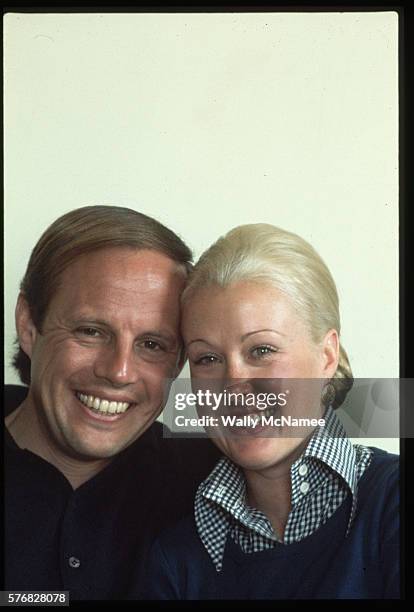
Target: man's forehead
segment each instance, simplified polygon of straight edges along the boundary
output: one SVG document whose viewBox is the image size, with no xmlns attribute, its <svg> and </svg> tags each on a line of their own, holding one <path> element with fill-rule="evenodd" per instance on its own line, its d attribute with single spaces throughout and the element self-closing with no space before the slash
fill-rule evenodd
<svg viewBox="0 0 414 612">
<path fill-rule="evenodd" d="M 90 270 L 94 272 L 103 268 L 117 270 L 123 268 L 127 272 L 128 268 L 144 275 L 149 273 L 153 274 L 163 272 L 167 274 L 176 273 L 180 273 L 185 275 L 185 269 L 183 265 L 163 253 L 151 249 L 138 249 L 131 247 L 111 247 L 97 250 L 79 255 L 67 268 L 73 270 L 77 268 Z"/>
<path fill-rule="evenodd" d="M 87 289 L 89 285 L 95 287 L 127 287 L 129 291 L 140 288 L 155 289 L 167 285 L 171 288 L 176 287 L 180 289 L 185 283 L 187 274 L 184 266 L 160 252 L 151 250 L 140 250 L 122 247 L 116 247 L 85 253 L 76 258 L 62 273 L 60 277 L 60 286 L 69 286 L 76 291 Z"/>
<path fill-rule="evenodd" d="M 50 305 L 59 303 L 78 310 L 82 304 L 98 304 L 103 300 L 102 306 L 116 304 L 120 307 L 134 306 L 147 309 L 163 306 L 169 300 L 172 306 L 179 298 L 185 284 L 186 276 L 182 266 L 161 253 L 155 251 L 118 248 L 111 248 L 85 254 L 79 257 L 62 272 L 58 289 Z"/>
</svg>

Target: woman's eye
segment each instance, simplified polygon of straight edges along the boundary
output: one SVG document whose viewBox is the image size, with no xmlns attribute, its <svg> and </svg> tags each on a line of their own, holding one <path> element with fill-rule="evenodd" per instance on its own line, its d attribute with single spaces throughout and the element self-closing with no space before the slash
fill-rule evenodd
<svg viewBox="0 0 414 612">
<path fill-rule="evenodd" d="M 267 355 L 277 353 L 277 349 L 273 347 L 265 345 L 261 345 L 252 349 L 251 353 L 254 357 L 259 358 L 266 357 Z"/>
<path fill-rule="evenodd" d="M 201 357 L 195 360 L 194 359 L 194 364 L 197 365 L 202 365 L 206 366 L 211 365 L 217 362 L 219 360 L 213 355 L 209 354 Z"/>
</svg>

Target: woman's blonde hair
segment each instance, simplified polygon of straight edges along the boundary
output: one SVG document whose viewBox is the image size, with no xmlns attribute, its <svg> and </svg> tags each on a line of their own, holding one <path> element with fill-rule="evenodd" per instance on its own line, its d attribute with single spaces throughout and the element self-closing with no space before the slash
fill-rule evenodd
<svg viewBox="0 0 414 612">
<path fill-rule="evenodd" d="M 219 239 L 203 253 L 190 275 L 187 286 L 183 294 L 183 301 L 187 301 L 198 289 L 214 285 L 223 287 L 245 280 L 266 283 L 271 283 L 291 299 L 300 317 L 305 321 L 315 342 L 319 342 L 330 329 L 335 329 L 340 335 L 340 321 L 338 293 L 330 271 L 314 248 L 307 242 L 297 235 L 269 224 L 250 224 L 236 227 Z M 346 352 L 340 344 L 338 369 L 324 391 L 323 400 L 324 405 L 332 404 L 335 409 L 341 405 L 353 383 L 353 376 Z"/>
</svg>

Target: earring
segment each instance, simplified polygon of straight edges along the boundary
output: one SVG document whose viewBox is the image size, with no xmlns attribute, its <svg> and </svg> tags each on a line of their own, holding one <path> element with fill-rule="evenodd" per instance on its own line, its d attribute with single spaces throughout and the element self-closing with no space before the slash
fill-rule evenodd
<svg viewBox="0 0 414 612">
<path fill-rule="evenodd" d="M 327 407 L 332 405 L 334 401 L 336 396 L 336 392 L 334 384 L 330 381 L 324 386 L 321 396 L 321 401 L 323 405 L 323 406 Z"/>
</svg>

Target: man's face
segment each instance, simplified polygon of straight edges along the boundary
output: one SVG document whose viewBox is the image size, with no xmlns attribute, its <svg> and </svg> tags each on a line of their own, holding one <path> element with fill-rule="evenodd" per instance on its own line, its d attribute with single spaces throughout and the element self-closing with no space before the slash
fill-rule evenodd
<svg viewBox="0 0 414 612">
<path fill-rule="evenodd" d="M 45 443 L 64 455 L 79 459 L 104 458 L 114 456 L 138 438 L 153 422 L 162 410 L 166 379 L 176 377 L 180 351 L 179 321 L 180 315 L 179 298 L 185 282 L 185 274 L 177 264 L 163 254 L 147 250 L 138 251 L 127 248 L 111 248 L 83 255 L 68 267 L 61 276 L 59 289 L 51 301 L 40 333 L 32 327 L 32 342 L 24 347 L 32 362 L 30 397 L 40 415 Z"/>
</svg>

